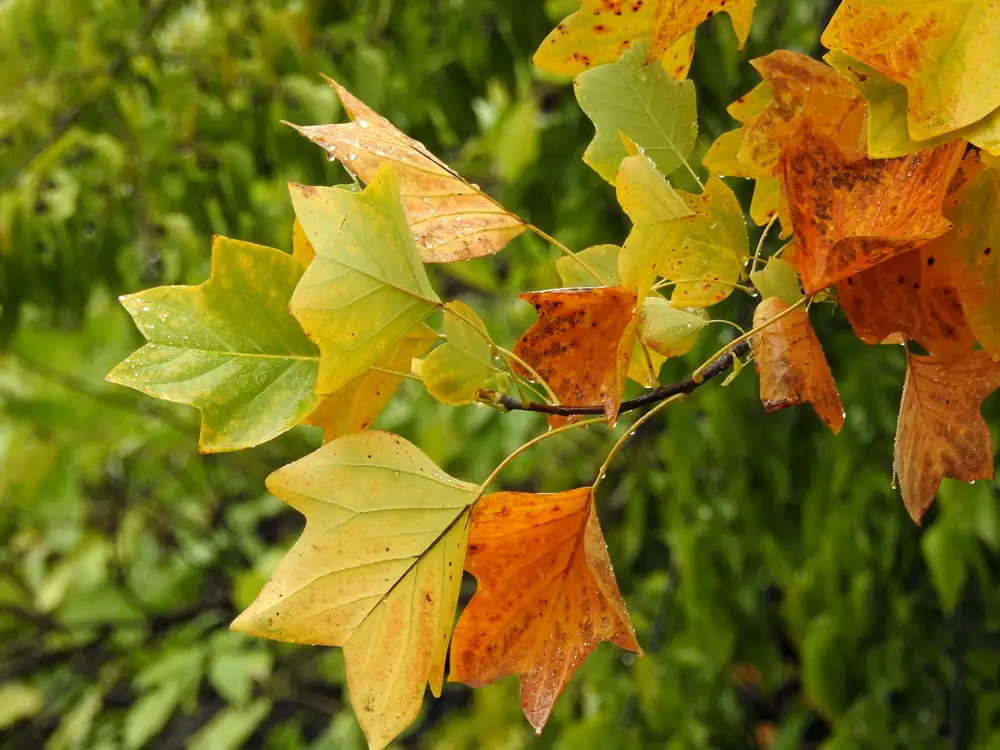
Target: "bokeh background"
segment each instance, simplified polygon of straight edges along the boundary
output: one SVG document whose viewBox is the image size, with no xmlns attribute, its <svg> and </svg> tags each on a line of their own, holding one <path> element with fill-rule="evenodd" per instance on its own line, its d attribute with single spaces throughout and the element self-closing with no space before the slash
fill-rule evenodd
<svg viewBox="0 0 1000 750">
<path fill-rule="evenodd" d="M 575 0 L 143 0 L 0 0 L 0 748 L 349 750 L 364 746 L 345 693 L 341 651 L 280 645 L 227 632 L 227 623 L 249 602 L 302 526 L 302 519 L 262 489 L 265 475 L 319 445 L 318 430 L 304 427 L 255 450 L 206 457 L 196 453 L 197 413 L 103 383 L 104 374 L 141 342 L 116 296 L 159 284 L 200 283 L 207 277 L 212 233 L 290 248 L 292 215 L 285 182 L 331 184 L 346 179 L 340 168 L 279 120 L 308 124 L 338 121 L 339 104 L 318 73 L 331 75 L 509 207 L 575 248 L 623 239 L 628 228 L 610 187 L 579 160 L 593 129 L 576 106 L 570 85 L 532 70 L 530 54 Z M 603 483 L 598 505 L 616 572 L 647 656 L 638 659 L 601 645 L 565 691 L 543 736 L 537 740 L 519 713 L 516 679 L 476 691 L 449 684 L 396 746 L 435 750 L 551 748 L 976 748 L 1000 748 L 1000 601 L 996 589 L 1000 535 L 996 485 L 946 483 L 922 530 L 911 523 L 890 483 L 893 434 L 904 365 L 899 347 L 864 347 L 833 305 L 813 311 L 847 410 L 847 427 L 834 439 L 807 407 L 765 416 L 751 369 L 725 388 L 713 383 L 639 432 Z M 747 60 L 781 46 L 813 54 L 834 4 L 815 0 L 761 0 L 747 49 L 738 53 L 727 16 L 701 27 L 692 75 L 698 86 L 702 149 L 731 124 L 724 106 L 757 83 Z M 456 477 L 477 481 L 544 424 L 537 416 L 438 406 L 417 388 L 405 386 L 380 423 L 408 437 Z M 492 258 L 433 269 L 441 296 L 462 297 L 483 314 L 496 340 L 510 345 L 533 317 L 516 292 L 558 285 L 552 249 L 526 235 Z M 589 483 L 609 442 L 608 430 L 590 429 L 548 442 L 519 459 L 500 481 L 507 488 L 557 490 Z M 680 379 L 732 335 L 719 325 L 686 360 L 667 362 L 662 379 Z M 749 322 L 752 300 L 729 301 L 719 315 Z M 995 434 L 998 404 L 989 400 L 985 409 Z"/>
</svg>

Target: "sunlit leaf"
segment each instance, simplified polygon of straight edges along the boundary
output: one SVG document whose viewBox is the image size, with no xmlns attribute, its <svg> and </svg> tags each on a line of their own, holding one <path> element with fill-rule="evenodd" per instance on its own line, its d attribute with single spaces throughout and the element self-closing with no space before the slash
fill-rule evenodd
<svg viewBox="0 0 1000 750">
<path fill-rule="evenodd" d="M 445 262 L 468 259 L 496 253 L 525 229 L 523 222 L 458 175 L 417 141 L 411 139 L 332 79 L 328 79 L 352 121 L 333 125 L 295 126 L 300 133 L 325 149 L 330 156 L 340 161 L 347 170 L 366 183 L 372 183 L 382 165 L 390 164 L 396 172 L 406 215 L 424 262 Z"/>
<path fill-rule="evenodd" d="M 419 324 L 392 347 L 383 358 L 376 362 L 376 369 L 370 369 L 333 393 L 324 396 L 315 410 L 306 417 L 304 423 L 324 428 L 324 442 L 329 442 L 341 436 L 366 429 L 374 422 L 400 385 L 404 375 L 410 371 L 411 359 L 425 355 L 437 340 L 437 333 L 424 324 Z"/>
<path fill-rule="evenodd" d="M 666 358 L 682 356 L 691 350 L 708 319 L 707 313 L 701 308 L 677 308 L 661 297 L 653 295 L 645 298 L 640 311 L 640 338 L 651 349 Z"/>
<path fill-rule="evenodd" d="M 216 237 L 212 247 L 212 268 L 210 280 L 198 286 L 167 286 L 123 297 L 121 301 L 149 343 L 118 365 L 107 377 L 109 381 L 131 387 L 152 396 L 197 407 L 203 413 L 199 447 L 204 452 L 230 451 L 253 446 L 276 437 L 302 420 L 319 403 L 314 391 L 320 354 L 288 311 L 288 302 L 303 272 L 303 264 L 287 254 L 272 248 Z"/>
<path fill-rule="evenodd" d="M 943 476 L 969 482 L 993 477 L 993 455 L 990 434 L 980 412 L 981 402 L 1000 386 L 1000 367 L 985 351 L 976 350 L 952 359 L 907 355 L 908 366 L 897 430 L 894 466 L 905 506 L 915 522 L 919 523 L 935 497 Z"/>
<path fill-rule="evenodd" d="M 590 247 L 575 253 L 575 257 L 563 256 L 556 260 L 556 268 L 564 287 L 591 287 L 604 285 L 615 286 L 619 285 L 618 260 L 621 249 L 618 245 L 605 244 Z M 601 285 L 578 261 L 583 261 L 589 269 L 597 273 L 603 283 Z"/>
<path fill-rule="evenodd" d="M 831 140 L 815 132 L 806 124 L 788 145 L 783 156 L 784 183 L 796 240 L 796 265 L 806 292 L 813 293 L 871 266 L 919 246 L 947 231 L 950 226 L 940 212 L 948 185 L 960 162 L 965 144 L 960 141 L 915 155 L 888 160 L 848 159 Z"/>
<path fill-rule="evenodd" d="M 603 287 L 590 289 L 567 289 L 521 294 L 520 298 L 535 306 L 539 319 L 520 337 L 513 352 L 526 362 L 545 380 L 564 405 L 603 405 L 609 423 L 616 422 L 621 394 L 624 389 L 635 336 L 637 299 L 635 293 L 618 287 Z M 567 418 L 552 416 L 549 421 L 553 426 L 567 423 Z"/>
<path fill-rule="evenodd" d="M 385 166 L 361 194 L 337 187 L 290 186 L 296 214 L 317 253 L 291 298 L 290 309 L 322 353 L 316 390 L 323 394 L 335 392 L 366 371 L 393 349 L 396 343 L 441 305 L 430 285 L 402 211 L 395 173 Z"/>
<path fill-rule="evenodd" d="M 306 517 L 306 528 L 251 606 L 232 623 L 233 630 L 283 641 L 344 647 L 351 700 L 371 748 L 382 749 L 417 716 L 427 683 L 436 696 L 440 693 L 445 658 L 457 602 L 468 531 L 466 510 L 479 488 L 447 476 L 411 443 L 388 433 L 368 431 L 340 438 L 269 476 L 267 488 Z"/>
<path fill-rule="evenodd" d="M 618 133 L 622 133 L 648 156 L 665 175 L 686 164 L 692 152 L 697 136 L 697 117 L 694 85 L 689 81 L 676 81 L 659 65 L 646 63 L 647 45 L 635 44 L 624 53 L 616 64 L 597 67 L 582 74 L 575 80 L 575 90 L 580 106 L 595 125 L 596 135 L 584 154 L 584 161 L 610 183 L 615 184 L 619 166 L 628 153 Z"/>
<path fill-rule="evenodd" d="M 424 361 L 421 372 L 424 383 L 429 393 L 440 402 L 455 405 L 460 405 L 473 402 L 478 391 L 492 372 L 492 344 L 485 326 L 477 314 L 465 303 L 457 301 L 447 304 L 444 313 L 444 330 L 447 340 L 428 355 Z"/>
<path fill-rule="evenodd" d="M 780 297 L 787 305 L 793 305 L 803 297 L 802 293 L 794 266 L 781 258 L 771 258 L 764 268 L 750 273 L 750 280 L 760 294 L 762 299 L 767 299 L 771 297 Z"/>
<path fill-rule="evenodd" d="M 837 434 L 844 424 L 844 411 L 828 363 L 805 309 L 800 307 L 755 334 L 753 340 L 756 368 L 760 375 L 760 397 L 765 409 L 769 412 L 792 406 L 810 403 L 819 417 Z M 755 312 L 753 322 L 755 329 L 790 308 L 782 299 L 775 297 L 761 301 Z"/>
<path fill-rule="evenodd" d="M 1000 36 L 1000 7 L 992 0 L 925 0 L 918 3 L 893 0 L 843 0 L 822 37 L 823 45 L 857 59 L 904 86 L 908 94 L 909 134 L 915 140 L 925 140 L 965 127 L 982 119 L 1000 107 L 1000 70 L 997 66 L 996 50 Z"/>
<path fill-rule="evenodd" d="M 507 492 L 486 495 L 473 510 L 466 567 L 477 579 L 477 591 L 456 625 L 452 647 L 450 679 L 481 687 L 511 673 L 521 675 L 521 708 L 536 731 L 542 731 L 557 698 L 578 667 L 601 641 L 609 641 L 642 655 L 612 569 L 595 509 L 590 487 L 547 495 Z"/>
</svg>

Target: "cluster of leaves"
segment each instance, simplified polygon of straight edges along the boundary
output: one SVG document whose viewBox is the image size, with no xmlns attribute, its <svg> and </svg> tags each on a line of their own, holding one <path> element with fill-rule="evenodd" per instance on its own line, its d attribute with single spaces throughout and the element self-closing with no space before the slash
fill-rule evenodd
<svg viewBox="0 0 1000 750">
<path fill-rule="evenodd" d="M 869 343 L 916 343 L 927 355 L 910 352 L 897 438 L 895 469 L 908 511 L 919 522 L 945 476 L 969 481 L 992 476 L 992 448 L 978 405 L 1000 385 L 991 223 L 980 220 L 997 206 L 988 121 L 1000 103 L 985 80 L 973 100 L 957 103 L 951 89 L 927 87 L 923 68 L 964 50 L 972 69 L 983 44 L 962 36 L 964 11 L 896 9 L 862 0 L 842 4 L 825 34 L 831 65 L 781 51 L 754 61 L 764 81 L 729 110 L 743 127 L 722 136 L 704 158 L 710 174 L 704 185 L 690 161 L 697 130 L 694 90 L 686 80 L 693 29 L 717 10 L 727 9 L 745 39 L 753 3 L 586 3 L 543 42 L 535 63 L 576 77 L 577 98 L 597 130 L 584 160 L 612 185 L 633 227 L 621 247 L 604 245 L 565 255 L 558 268 L 567 288 L 521 295 L 539 314 L 510 352 L 494 343 L 480 318 L 463 302 L 442 303 L 422 266 L 494 254 L 523 231 L 550 236 L 505 209 L 332 80 L 351 123 L 298 128 L 366 186 L 291 187 L 296 220 L 294 253 L 216 238 L 210 280 L 200 287 L 162 287 L 122 299 L 149 343 L 112 372 L 109 379 L 202 410 L 202 451 L 223 451 L 257 445 L 304 421 L 324 427 L 326 446 L 270 476 L 268 488 L 308 518 L 305 532 L 233 629 L 282 640 L 343 647 L 353 704 L 372 747 L 383 747 L 417 716 L 426 684 L 438 695 L 450 642 L 452 678 L 476 686 L 519 673 L 524 713 L 539 732 L 571 674 L 602 639 L 639 651 L 605 548 L 594 505 L 596 489 L 627 435 L 615 445 L 591 486 L 547 495 L 484 493 L 494 478 L 521 450 L 574 427 L 660 401 L 633 426 L 738 361 L 751 340 L 766 410 L 809 402 L 835 433 L 844 425 L 840 398 L 808 313 L 812 304 L 838 298 L 859 338 Z M 404 378 L 417 379 L 439 402 L 548 413 L 553 430 L 525 444 L 478 486 L 452 479 L 405 439 L 366 429 Z M 659 386 L 658 373 L 664 359 L 686 353 L 709 320 L 704 310 L 737 290 L 762 295 L 752 328 L 704 363 L 685 384 Z M 751 217 L 766 229 L 752 258 L 741 208 L 722 174 L 757 180 Z M 452 632 L 463 566 L 480 586 Z M 777 223 L 795 239 L 766 260 L 760 256 L 767 230 Z M 873 46 L 891 26 L 894 43 L 912 53 L 901 68 Z M 911 140 L 887 157 L 881 135 L 904 130 Z M 655 390 L 622 405 L 628 378 Z M 670 183 L 682 169 L 701 189 L 684 193 Z M 887 79 L 873 95 L 866 65 Z M 443 317 L 442 342 L 427 323 L 436 312 Z M 897 105 L 883 109 L 887 89 Z"/>
</svg>

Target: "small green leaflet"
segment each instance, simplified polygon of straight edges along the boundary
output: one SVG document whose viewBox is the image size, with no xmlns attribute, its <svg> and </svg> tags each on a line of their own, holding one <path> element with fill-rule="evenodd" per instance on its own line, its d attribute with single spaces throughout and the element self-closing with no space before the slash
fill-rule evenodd
<svg viewBox="0 0 1000 750">
<path fill-rule="evenodd" d="M 322 395 L 338 390 L 375 364 L 398 341 L 442 304 L 431 287 L 403 210 L 395 174 L 389 165 L 382 166 L 366 189 L 359 193 L 340 187 L 313 187 L 291 184 L 291 193 L 295 212 L 317 255 L 306 271 L 291 300 L 290 309 L 322 353 L 316 389 Z"/>
<path fill-rule="evenodd" d="M 643 151 L 665 175 L 687 164 L 697 138 L 697 121 L 695 89 L 691 80 L 675 81 L 658 61 L 647 65 L 648 43 L 633 43 L 615 64 L 598 66 L 581 74 L 575 79 L 575 91 L 580 106 L 595 125 L 596 135 L 584 154 L 584 161 L 610 183 L 615 184 L 619 166 L 628 153 L 618 133 L 623 134 Z"/>
<path fill-rule="evenodd" d="M 771 258 L 764 268 L 750 273 L 750 280 L 760 294 L 762 301 L 771 297 L 779 297 L 790 306 L 796 304 L 803 296 L 794 266 L 780 258 Z"/>
<path fill-rule="evenodd" d="M 620 282 L 618 270 L 618 260 L 621 249 L 618 245 L 606 244 L 589 247 L 576 253 L 572 256 L 562 256 L 556 260 L 556 270 L 565 287 L 593 287 L 601 285 L 587 269 L 596 273 L 605 286 L 618 286 Z"/>
<path fill-rule="evenodd" d="M 288 311 L 288 301 L 305 268 L 298 260 L 279 250 L 216 236 L 212 249 L 212 268 L 209 281 L 199 286 L 165 286 L 122 297 L 121 301 L 149 343 L 118 365 L 106 379 L 161 399 L 195 406 L 203 413 L 199 447 L 204 452 L 230 451 L 250 447 L 274 438 L 302 420 L 319 403 L 314 391 L 320 354 Z"/>
<path fill-rule="evenodd" d="M 652 350 L 666 358 L 682 356 L 690 351 L 708 320 L 708 314 L 701 308 L 678 308 L 671 305 L 669 301 L 653 294 L 645 299 L 640 311 L 640 339 Z"/>
<path fill-rule="evenodd" d="M 426 388 L 434 398 L 446 404 L 461 405 L 473 402 L 479 389 L 483 387 L 493 370 L 491 340 L 483 322 L 473 310 L 463 302 L 456 301 L 448 304 L 444 312 L 444 330 L 447 340 L 430 353 L 423 362 L 421 373 Z"/>
</svg>

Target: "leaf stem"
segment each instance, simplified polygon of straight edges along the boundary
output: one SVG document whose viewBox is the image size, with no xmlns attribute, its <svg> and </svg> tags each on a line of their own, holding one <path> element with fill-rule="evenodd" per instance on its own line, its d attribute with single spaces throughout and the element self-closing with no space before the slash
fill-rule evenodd
<svg viewBox="0 0 1000 750">
<path fill-rule="evenodd" d="M 681 280 L 666 280 L 658 283 L 653 286 L 650 291 L 658 291 L 664 288 L 681 284 L 690 283 L 705 283 L 705 279 L 683 279 Z M 710 283 L 716 285 L 730 286 L 752 296 L 756 293 L 752 288 L 738 283 L 721 280 L 712 280 Z"/>
<path fill-rule="evenodd" d="M 403 378 L 423 383 L 422 378 L 411 373 L 405 373 L 384 368 L 373 366 L 369 368 L 369 370 Z"/>
<path fill-rule="evenodd" d="M 529 223 L 525 223 L 526 228 L 561 251 L 568 257 L 572 258 L 580 267 L 598 282 L 599 286 L 608 286 L 607 282 L 588 264 L 568 247 L 550 235 L 534 225 Z"/>
<path fill-rule="evenodd" d="M 523 367 L 529 374 L 533 378 L 535 382 L 542 386 L 553 405 L 559 405 L 559 400 L 547 383 L 531 366 L 516 354 L 494 344 L 494 346 L 498 352 L 514 361 Z"/>
<path fill-rule="evenodd" d="M 765 226 L 760 236 L 752 262 L 750 273 L 754 273 L 757 271 L 757 267 L 764 243 L 772 227 L 778 219 L 778 215 L 776 212 Z"/>
</svg>

